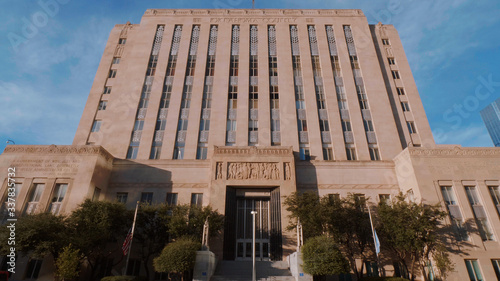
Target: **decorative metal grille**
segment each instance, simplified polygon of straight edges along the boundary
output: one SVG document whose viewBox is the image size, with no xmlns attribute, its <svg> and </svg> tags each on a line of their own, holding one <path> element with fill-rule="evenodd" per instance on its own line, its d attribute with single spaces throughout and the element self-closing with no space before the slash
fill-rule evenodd
<svg viewBox="0 0 500 281">
<path fill-rule="evenodd" d="M 208 55 L 215 55 L 216 47 L 217 43 L 218 27 L 215 25 L 214 24 L 211 28 L 210 35 L 208 53 Z"/>
<path fill-rule="evenodd" d="M 258 29 L 256 25 L 252 25 L 250 28 L 250 54 L 253 55 L 257 55 L 258 51 Z"/>
<path fill-rule="evenodd" d="M 190 50 L 190 55 L 196 55 L 197 50 L 198 46 L 200 30 L 200 26 L 198 25 L 194 25 L 193 28 L 191 39 Z"/>
<path fill-rule="evenodd" d="M 335 38 L 333 28 L 332 26 L 326 26 L 327 39 L 328 41 L 330 53 L 331 56 L 336 56 L 337 54 L 337 50 Z"/>
<path fill-rule="evenodd" d="M 344 25 L 344 31 L 346 39 L 349 55 L 354 56 L 356 55 L 356 51 L 354 43 L 354 41 L 352 33 L 350 26 L 346 25 L 345 27 Z"/>
<path fill-rule="evenodd" d="M 292 25 L 291 27 L 290 25 L 291 44 L 292 46 L 292 54 L 293 56 L 297 56 L 300 55 L 299 40 L 298 35 L 298 31 L 297 26 Z"/>
<path fill-rule="evenodd" d="M 270 25 L 268 28 L 268 34 L 269 52 L 269 56 L 276 56 L 276 29 L 274 25 Z"/>
<path fill-rule="evenodd" d="M 155 40 L 153 45 L 152 54 L 153 55 L 158 55 L 160 49 L 164 31 L 164 25 L 159 25 L 157 29 Z"/>
<path fill-rule="evenodd" d="M 231 55 L 239 55 L 239 53 L 240 29 L 239 25 L 234 25 L 233 28 L 232 32 L 231 51 Z"/>
<path fill-rule="evenodd" d="M 313 56 L 317 56 L 319 55 L 318 48 L 316 33 L 315 27 L 313 26 L 309 26 L 308 28 L 310 47 L 312 57 Z"/>
<path fill-rule="evenodd" d="M 182 32 L 182 27 L 181 25 L 177 25 L 175 28 L 173 37 L 172 42 L 171 51 L 171 55 L 177 55 L 178 49 L 179 51 L 179 46 L 181 38 Z"/>
</svg>

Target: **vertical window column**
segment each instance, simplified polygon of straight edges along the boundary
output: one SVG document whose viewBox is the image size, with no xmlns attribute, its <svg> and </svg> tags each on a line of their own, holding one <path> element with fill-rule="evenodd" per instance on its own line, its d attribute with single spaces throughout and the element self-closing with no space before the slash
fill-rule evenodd
<svg viewBox="0 0 500 281">
<path fill-rule="evenodd" d="M 203 93 L 202 104 L 202 110 L 200 119 L 199 134 L 196 159 L 206 159 L 208 150 L 208 143 L 210 124 L 211 107 L 213 86 L 213 81 L 215 65 L 215 54 L 217 41 L 218 29 L 217 25 L 212 25 L 210 30 L 210 34 L 208 51 L 206 67 L 205 77 L 205 81 Z"/>
<path fill-rule="evenodd" d="M 184 159 L 184 153 L 190 106 L 192 92 L 194 71 L 195 71 L 197 53 L 200 31 L 200 25 L 194 25 L 192 30 L 190 46 L 185 75 L 183 92 L 181 102 L 181 106 L 179 116 L 176 139 L 174 151 L 173 159 Z"/>
<path fill-rule="evenodd" d="M 229 79 L 228 100 L 227 124 L 226 133 L 226 146 L 234 146 L 236 141 L 236 125 L 237 111 L 238 81 L 239 55 L 239 43 L 240 39 L 239 37 L 240 25 L 233 25 L 232 30 L 231 50 Z"/>
<path fill-rule="evenodd" d="M 492 230 L 489 224 L 484 208 L 481 203 L 475 186 L 465 186 L 465 190 L 470 204 L 474 214 L 475 220 L 479 230 L 480 235 L 483 241 L 494 240 L 494 235 Z"/>
<path fill-rule="evenodd" d="M 130 144 L 127 152 L 126 159 L 136 159 L 138 151 L 143 127 L 148 105 L 150 95 L 157 63 L 159 53 L 162 41 L 164 29 L 165 25 L 158 25 L 156 33 L 155 38 L 152 49 L 144 82 L 140 100 L 136 115 L 135 123 L 131 137 Z"/>
<path fill-rule="evenodd" d="M 364 123 L 365 131 L 371 160 L 380 160 L 380 157 L 377 142 L 376 136 L 372 122 L 372 119 L 368 103 L 368 100 L 365 89 L 363 79 L 356 52 L 356 50 L 352 33 L 350 26 L 346 25 L 344 28 L 344 32 L 348 49 L 349 54 L 355 82 L 357 94 Z"/>
<path fill-rule="evenodd" d="M 451 186 L 441 186 L 441 191 L 443 196 L 443 200 L 444 200 L 447 207 L 452 224 L 455 229 L 457 241 L 464 241 L 468 240 L 468 236 L 467 231 L 465 227 L 462 215 L 456 199 L 455 195 Z"/>
<path fill-rule="evenodd" d="M 318 118 L 320 126 L 321 137 L 323 154 L 323 160 L 333 160 L 333 153 L 331 145 L 331 138 L 329 125 L 328 118 L 328 113 L 326 103 L 326 99 L 323 86 L 323 82 L 320 62 L 317 39 L 315 26 L 308 26 L 309 41 L 310 47 L 311 57 L 314 79 L 318 114 Z"/>
<path fill-rule="evenodd" d="M 305 100 L 302 81 L 300 54 L 299 39 L 298 34 L 298 30 L 296 25 L 291 25 L 290 28 L 291 43 L 292 49 L 292 60 L 294 80 L 295 98 L 296 102 L 297 118 L 298 129 L 299 145 L 299 150 L 300 160 L 310 160 L 309 143 L 308 138 L 307 125 L 305 105 Z"/>
<path fill-rule="evenodd" d="M 258 144 L 258 29 L 256 25 L 250 25 L 250 66 L 249 73 L 249 123 L 248 127 L 249 135 L 249 146 L 254 146 Z"/>
<path fill-rule="evenodd" d="M 150 154 L 150 159 L 159 159 L 165 130 L 172 89 L 173 75 L 174 77 L 177 60 L 177 55 L 179 48 L 182 32 L 182 26 L 178 25 L 175 28 L 173 36 L 166 72 L 159 109 L 158 108 L 157 120 L 154 137 Z"/>
<path fill-rule="evenodd" d="M 352 130 L 350 122 L 350 115 L 349 110 L 348 103 L 343 82 L 342 74 L 339 61 L 337 49 L 336 42 L 334 34 L 333 26 L 327 24 L 326 29 L 327 38 L 329 46 L 330 58 L 334 79 L 339 111 L 346 150 L 347 160 L 357 160 L 356 152 Z"/>
<path fill-rule="evenodd" d="M 270 101 L 271 119 L 271 145 L 281 145 L 280 122 L 279 99 L 278 79 L 277 62 L 276 39 L 276 29 L 274 25 L 269 25 L 268 28 L 269 66 Z"/>
</svg>

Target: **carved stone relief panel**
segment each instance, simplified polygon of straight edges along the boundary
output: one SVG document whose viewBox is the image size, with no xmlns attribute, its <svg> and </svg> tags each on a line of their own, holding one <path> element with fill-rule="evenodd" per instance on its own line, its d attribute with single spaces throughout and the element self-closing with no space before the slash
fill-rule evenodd
<svg viewBox="0 0 500 281">
<path fill-rule="evenodd" d="M 280 180 L 280 170 L 277 163 L 258 163 L 240 162 L 238 163 L 228 163 L 228 171 L 227 175 L 228 179 L 244 180 L 249 179 L 257 179 L 276 180 Z"/>
</svg>

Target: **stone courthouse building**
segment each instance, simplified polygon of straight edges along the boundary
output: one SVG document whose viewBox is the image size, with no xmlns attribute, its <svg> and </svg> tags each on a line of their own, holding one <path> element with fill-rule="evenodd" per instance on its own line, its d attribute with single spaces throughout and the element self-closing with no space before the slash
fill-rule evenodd
<svg viewBox="0 0 500 281">
<path fill-rule="evenodd" d="M 436 145 L 397 31 L 392 25 L 370 25 L 361 10 L 185 10 L 151 9 L 146 11 L 139 24 L 120 24 L 112 29 L 72 145 L 9 145 L 0 156 L 0 184 L 4 202 L 6 197 L 8 167 L 16 167 L 17 213 L 52 212 L 56 214 L 69 213 L 86 198 L 124 202 L 132 210 L 137 200 L 157 203 L 210 205 L 226 216 L 224 235 L 211 241 L 211 248 L 220 260 L 245 260 L 250 257 L 251 233 L 251 209 L 258 210 L 257 259 L 283 260 L 295 250 L 296 234 L 286 231 L 288 215 L 282 204 L 284 197 L 295 191 L 313 190 L 322 195 L 332 194 L 344 197 L 351 193 L 367 197 L 372 205 L 402 192 L 409 192 L 411 199 L 431 204 L 440 203 L 450 214 L 445 223 L 457 230 L 457 238 L 449 241 L 450 250 L 460 250 L 463 254 L 452 254 L 456 269 L 447 280 L 466 280 L 468 276 L 477 276 L 478 280 L 495 280 L 500 272 L 500 148 L 464 148 L 459 145 Z M 18 265 L 17 280 L 38 276 L 38 280 L 52 280 L 50 262 L 32 259 Z M 384 264 L 388 277 L 398 271 L 388 259 Z M 132 260 L 135 267 L 141 260 Z"/>
</svg>

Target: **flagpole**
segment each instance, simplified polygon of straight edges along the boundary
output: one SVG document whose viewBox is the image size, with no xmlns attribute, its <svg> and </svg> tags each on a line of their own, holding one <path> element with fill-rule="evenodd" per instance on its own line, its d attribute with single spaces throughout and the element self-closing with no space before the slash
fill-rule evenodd
<svg viewBox="0 0 500 281">
<path fill-rule="evenodd" d="M 135 229 L 136 219 L 138 211 L 138 206 L 139 208 L 140 201 L 137 201 L 136 206 L 134 217 L 131 234 L 131 239 L 127 255 L 126 264 L 124 275 L 128 274 L 127 273 L 129 261 L 131 250 L 133 239 L 133 237 Z"/>
<path fill-rule="evenodd" d="M 377 242 L 376 235 L 373 224 L 370 208 L 368 204 L 368 202 L 366 202 L 366 205 L 368 210 L 370 222 L 371 226 L 372 234 L 374 241 L 375 250 L 377 261 L 377 267 L 379 272 L 379 276 L 381 275 L 380 272 L 380 266 L 381 268 L 379 256 L 377 250 Z"/>
</svg>

